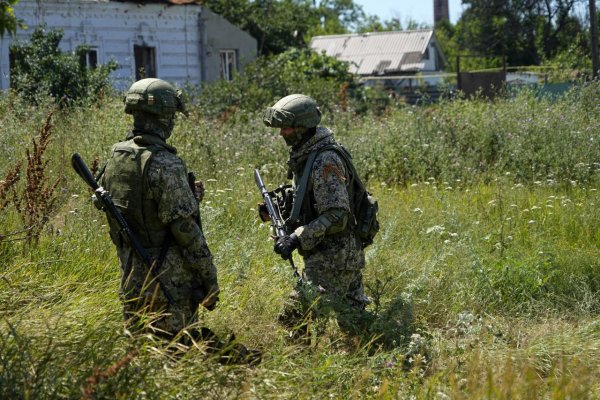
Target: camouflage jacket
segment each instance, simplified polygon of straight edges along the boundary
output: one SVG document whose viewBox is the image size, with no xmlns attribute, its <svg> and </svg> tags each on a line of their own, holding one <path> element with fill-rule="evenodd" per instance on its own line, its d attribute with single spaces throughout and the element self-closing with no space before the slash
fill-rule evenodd
<svg viewBox="0 0 600 400">
<path fill-rule="evenodd" d="M 300 217 L 301 225 L 294 230 L 300 240 L 300 251 L 303 255 L 330 247 L 342 236 L 351 236 L 350 224 L 350 195 L 348 186 L 350 181 L 348 171 L 342 158 L 335 150 L 324 150 L 318 154 L 312 166 Z M 321 148 L 337 144 L 330 130 L 324 127 L 318 127 L 315 135 L 297 148 L 291 148 L 288 164 L 289 168 L 292 173 L 294 188 L 298 184 L 304 171 L 305 164 L 310 153 Z"/>
<path fill-rule="evenodd" d="M 115 145 L 100 183 L 110 192 L 119 192 L 119 184 L 123 187 L 120 192 L 132 192 L 113 199 L 122 211 L 135 233 L 152 255 L 157 256 L 164 242 L 162 238 L 170 237 L 170 244 L 161 270 L 162 280 L 178 303 L 191 297 L 194 290 L 200 287 L 217 286 L 216 270 L 203 233 L 193 219 L 199 211 L 198 203 L 188 183 L 186 165 L 176 154 L 176 149 L 168 145 L 158 136 L 135 131 L 127 136 L 127 140 Z M 131 252 L 128 245 L 120 236 L 116 222 L 109 219 L 112 239 L 118 249 L 122 269 L 122 293 L 127 298 L 139 296 L 148 272 L 135 253 Z M 142 215 L 130 206 L 142 203 Z M 135 161 L 134 157 L 145 159 L 143 162 Z M 134 177 L 126 177 L 133 173 Z M 128 152 L 133 155 L 127 157 Z"/>
</svg>

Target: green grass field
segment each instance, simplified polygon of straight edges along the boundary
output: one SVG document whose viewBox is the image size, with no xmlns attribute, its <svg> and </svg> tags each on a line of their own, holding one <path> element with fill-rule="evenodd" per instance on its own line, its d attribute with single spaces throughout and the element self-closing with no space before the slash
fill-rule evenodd
<svg viewBox="0 0 600 400">
<path fill-rule="evenodd" d="M 600 166 L 600 84 L 580 88 L 558 100 L 537 99 L 532 92 L 494 102 L 457 100 L 423 108 L 399 108 L 378 116 L 357 117 L 340 111 L 326 116 L 325 122 L 354 156 L 358 169 L 379 201 L 381 229 L 374 245 L 368 248 L 365 281 L 380 338 L 346 337 L 331 318 L 308 345 L 291 344 L 275 318 L 294 283 L 291 268 L 272 251 L 268 226 L 259 223 L 255 209 L 260 198 L 251 173 L 259 167 L 269 188 L 284 182 L 287 151 L 277 132 L 263 127 L 260 116 L 240 112 L 218 121 L 205 119 L 193 108 L 189 117 L 180 119 L 171 140 L 190 168 L 206 183 L 207 193 L 201 208 L 205 233 L 220 273 L 221 301 L 214 312 L 201 311 L 201 321 L 224 337 L 234 332 L 243 344 L 263 350 L 263 361 L 258 367 L 224 366 L 205 354 L 201 345 L 176 358 L 173 349 L 148 337 L 131 338 L 124 330 L 118 294 L 119 274 L 115 251 L 109 238 L 104 216 L 91 205 L 89 191 L 69 166 L 70 155 L 78 151 L 91 166 L 95 157 L 105 161 L 111 144 L 122 138 L 131 122 L 117 99 L 107 99 L 94 107 L 55 111 L 51 118 L 50 142 L 42 160 L 43 178 L 36 188 L 26 189 L 26 154 L 53 109 L 50 104 L 30 107 L 13 98 L 0 98 L 0 185 L 6 185 L 6 176 L 19 161 L 24 162 L 14 196 L 30 202 L 15 201 L 7 191 L 0 208 L 0 399 L 82 398 L 159 399 L 247 398 L 510 399 L 600 399 L 600 221 L 598 189 Z M 21 240 L 29 203 L 56 201 L 37 241 Z"/>
</svg>

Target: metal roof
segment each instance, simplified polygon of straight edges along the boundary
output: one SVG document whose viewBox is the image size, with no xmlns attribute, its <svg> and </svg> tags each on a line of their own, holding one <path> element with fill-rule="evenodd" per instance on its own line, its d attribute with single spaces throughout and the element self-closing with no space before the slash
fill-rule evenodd
<svg viewBox="0 0 600 400">
<path fill-rule="evenodd" d="M 350 63 L 350 72 L 361 75 L 379 75 L 398 72 L 421 71 L 425 65 L 423 55 L 433 36 L 433 30 L 416 30 L 409 31 L 375 32 L 360 34 L 317 36 L 312 38 L 310 47 L 318 52 L 324 52 L 328 55 Z"/>
</svg>

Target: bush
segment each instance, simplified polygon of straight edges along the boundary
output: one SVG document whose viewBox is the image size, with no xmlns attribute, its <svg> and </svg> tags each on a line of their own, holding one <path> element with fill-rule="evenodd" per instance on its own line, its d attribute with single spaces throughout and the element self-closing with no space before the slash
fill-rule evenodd
<svg viewBox="0 0 600 400">
<path fill-rule="evenodd" d="M 301 93 L 309 95 L 328 111 L 337 107 L 359 109 L 358 104 L 364 99 L 363 90 L 348 69 L 347 63 L 339 61 L 334 58 L 308 50 L 293 49 L 274 56 L 260 58 L 247 66 L 243 75 L 236 75 L 232 81 L 220 81 L 204 86 L 198 104 L 203 114 L 210 116 L 222 116 L 236 110 L 244 110 L 250 112 L 261 110 L 270 105 L 280 98 L 293 93 Z"/>
<path fill-rule="evenodd" d="M 11 68 L 11 87 L 29 101 L 35 104 L 39 103 L 42 97 L 51 96 L 58 102 L 68 104 L 74 101 L 87 101 L 96 99 L 106 89 L 110 87 L 109 76 L 110 72 L 116 69 L 116 61 L 111 61 L 105 65 L 89 69 L 79 61 L 89 49 L 87 46 L 81 46 L 72 54 L 62 53 L 58 47 L 64 33 L 56 28 L 47 33 L 42 25 L 34 31 L 30 42 L 12 45 L 10 49 L 13 60 Z"/>
</svg>

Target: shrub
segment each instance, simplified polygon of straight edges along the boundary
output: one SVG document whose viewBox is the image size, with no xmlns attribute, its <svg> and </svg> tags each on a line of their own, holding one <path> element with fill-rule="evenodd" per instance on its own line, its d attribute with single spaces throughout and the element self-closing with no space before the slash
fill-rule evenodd
<svg viewBox="0 0 600 400">
<path fill-rule="evenodd" d="M 293 93 L 303 93 L 311 96 L 324 108 L 331 110 L 337 106 L 343 109 L 350 107 L 357 109 L 357 104 L 364 100 L 363 89 L 349 72 L 347 63 L 339 61 L 334 58 L 308 50 L 293 49 L 274 56 L 260 58 L 247 66 L 243 75 L 236 75 L 232 81 L 220 81 L 204 86 L 197 102 L 203 114 L 210 116 L 222 116 L 232 111 L 241 109 L 250 112 L 261 110 L 280 98 Z"/>
<path fill-rule="evenodd" d="M 54 29 L 46 32 L 42 25 L 33 32 L 30 43 L 19 43 L 11 46 L 10 50 L 13 58 L 13 63 L 11 67 L 11 87 L 29 101 L 35 104 L 39 103 L 41 97 L 50 96 L 62 104 L 69 104 L 74 101 L 80 101 L 95 100 L 106 89 L 110 87 L 109 76 L 110 72 L 116 69 L 116 61 L 111 61 L 105 65 L 89 69 L 79 61 L 89 49 L 86 45 L 78 47 L 74 54 L 62 53 L 58 47 L 63 35 L 62 30 Z"/>
</svg>

